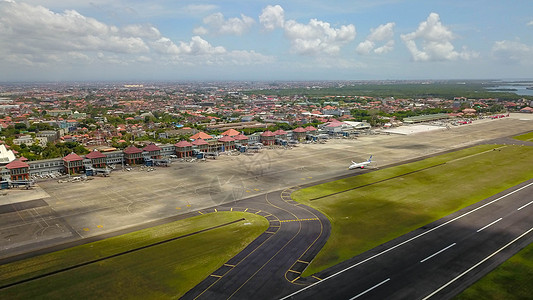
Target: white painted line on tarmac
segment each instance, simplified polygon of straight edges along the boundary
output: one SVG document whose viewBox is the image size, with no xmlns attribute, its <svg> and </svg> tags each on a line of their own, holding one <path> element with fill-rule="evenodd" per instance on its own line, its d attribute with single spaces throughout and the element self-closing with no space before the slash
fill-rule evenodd
<svg viewBox="0 0 533 300">
<path fill-rule="evenodd" d="M 390 279 L 391 278 L 387 278 L 387 279 L 381 282 L 366 290 L 355 296 L 349 299 L 351 300 L 355 299 L 367 293 L 376 288 L 389 281 Z"/>
<path fill-rule="evenodd" d="M 450 245 L 431 255 L 420 261 L 420 263 L 422 263 L 430 259 L 439 254 L 456 245 L 456 243 L 454 243 Z"/>
<path fill-rule="evenodd" d="M 502 218 L 500 218 L 487 225 L 477 230 L 477 232 L 479 232 L 498 222 L 502 220 Z"/>
<path fill-rule="evenodd" d="M 532 231 L 533 231 L 533 228 L 530 228 L 530 229 L 508 243 L 476 264 L 459 275 L 430 294 L 424 298 L 422 300 L 426 300 L 433 296 L 454 282 L 463 276 L 494 256 L 515 242 Z"/>
<path fill-rule="evenodd" d="M 520 210 L 524 208 L 533 203 L 533 201 L 530 202 L 524 205 L 517 209 L 518 210 Z"/>
<path fill-rule="evenodd" d="M 362 264 L 386 253 L 395 249 L 416 239 L 440 228 L 483 208 L 496 202 L 511 195 L 529 187 L 533 186 L 533 182 L 526 185 L 500 197 L 472 210 L 454 218 L 442 224 L 424 232 L 407 240 L 392 247 L 384 250 L 366 259 L 337 272 L 325 278 L 321 281 L 311 284 L 284 297 L 279 300 L 284 300 L 289 298 L 297 294 L 336 276 Z"/>
</svg>

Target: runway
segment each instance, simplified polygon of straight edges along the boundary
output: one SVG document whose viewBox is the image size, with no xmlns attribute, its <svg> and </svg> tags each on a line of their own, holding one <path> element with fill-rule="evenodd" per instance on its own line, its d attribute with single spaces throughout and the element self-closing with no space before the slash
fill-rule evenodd
<svg viewBox="0 0 533 300">
<path fill-rule="evenodd" d="M 314 209 L 299 204 L 291 200 L 289 196 L 293 189 L 285 189 L 237 202 L 233 204 L 228 204 L 208 210 L 199 211 L 199 213 L 216 212 L 223 210 L 236 210 L 250 212 L 264 216 L 270 223 L 270 227 L 243 251 L 226 263 L 198 285 L 183 296 L 182 299 L 271 299 L 282 296 L 285 291 L 290 289 L 294 286 L 304 286 L 319 280 L 312 277 L 302 280 L 299 276 L 326 242 L 330 232 L 330 224 L 327 218 Z"/>
<path fill-rule="evenodd" d="M 533 179 L 520 185 L 487 199 L 376 248 L 341 264 L 317 274 L 321 281 L 302 288 L 297 288 L 295 292 L 286 294 L 282 299 L 445 299 L 451 298 L 533 241 Z"/>
</svg>

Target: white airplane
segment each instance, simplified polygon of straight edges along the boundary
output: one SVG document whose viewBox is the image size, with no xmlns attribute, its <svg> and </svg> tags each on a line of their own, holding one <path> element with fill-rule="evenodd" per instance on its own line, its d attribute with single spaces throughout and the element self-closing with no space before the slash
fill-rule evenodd
<svg viewBox="0 0 533 300">
<path fill-rule="evenodd" d="M 363 169 L 371 163 L 372 156 L 372 154 L 368 160 L 363 162 L 357 163 L 353 161 L 350 163 L 352 163 L 349 167 L 348 169 L 354 169 L 359 168 Z"/>
</svg>

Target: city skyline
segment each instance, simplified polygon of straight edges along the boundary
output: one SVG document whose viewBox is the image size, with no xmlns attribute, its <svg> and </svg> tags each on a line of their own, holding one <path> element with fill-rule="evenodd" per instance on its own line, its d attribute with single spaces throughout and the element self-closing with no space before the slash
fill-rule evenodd
<svg viewBox="0 0 533 300">
<path fill-rule="evenodd" d="M 515 1 L 512 6 L 503 1 L 430 1 L 338 1 L 334 4 L 323 1 L 293 1 L 281 4 L 264 1 L 224 1 L 208 2 L 186 1 L 95 1 L 84 3 L 57 0 L 43 1 L 0 0 L 0 62 L 3 70 L 0 74 L 0 81 L 149 80 L 309 80 L 452 79 L 531 78 L 533 50 L 533 5 L 525 1 Z"/>
</svg>

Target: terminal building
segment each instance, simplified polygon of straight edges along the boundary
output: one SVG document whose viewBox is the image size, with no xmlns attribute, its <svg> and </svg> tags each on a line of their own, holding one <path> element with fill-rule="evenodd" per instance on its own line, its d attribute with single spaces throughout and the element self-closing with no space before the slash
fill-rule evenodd
<svg viewBox="0 0 533 300">
<path fill-rule="evenodd" d="M 71 153 L 61 158 L 32 161 L 23 161 L 23 158 L 16 159 L 12 151 L 8 151 L 4 145 L 0 144 L 0 179 L 13 181 L 30 180 L 39 176 L 54 174 L 82 174 L 93 175 L 107 171 L 109 167 L 132 165 L 168 165 L 171 158 L 204 157 L 204 155 L 227 151 L 245 149 L 249 145 L 261 143 L 265 146 L 270 146 L 278 144 L 283 145 L 289 139 L 300 141 L 308 140 L 319 133 L 315 127 L 309 126 L 305 128 L 300 127 L 290 132 L 279 130 L 275 132 L 267 131 L 246 136 L 235 130 L 227 130 L 220 138 L 200 132 L 191 137 L 192 142 L 182 141 L 175 144 L 160 145 L 150 144 L 141 149 L 134 146 L 129 146 L 123 150 L 108 151 L 104 152 L 94 151 L 82 156 L 75 153 Z"/>
</svg>

